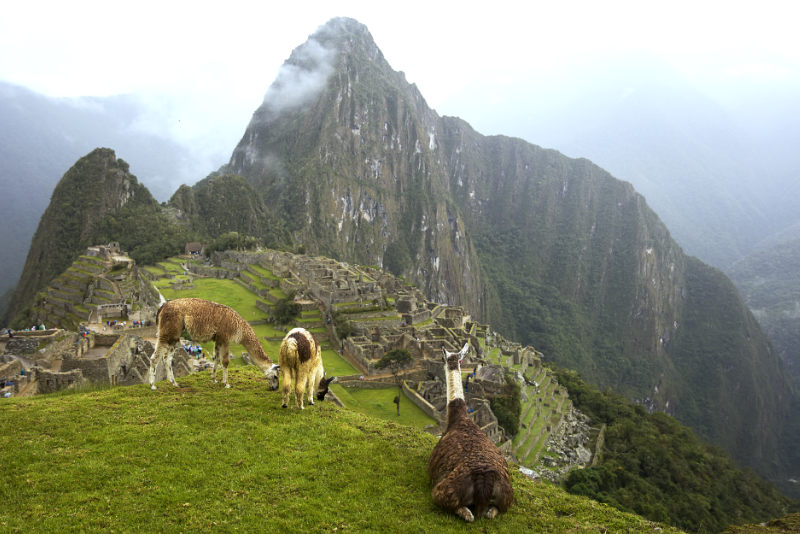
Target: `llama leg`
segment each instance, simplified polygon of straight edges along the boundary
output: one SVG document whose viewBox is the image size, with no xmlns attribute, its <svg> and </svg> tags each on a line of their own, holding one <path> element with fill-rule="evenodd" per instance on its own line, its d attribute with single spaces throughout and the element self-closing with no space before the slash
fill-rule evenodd
<svg viewBox="0 0 800 534">
<path fill-rule="evenodd" d="M 295 377 L 295 383 L 294 381 L 295 389 L 295 397 L 296 403 L 299 409 L 304 410 L 304 399 L 303 399 L 305 392 L 307 378 L 298 379 L 301 377 Z"/>
<path fill-rule="evenodd" d="M 215 383 L 217 382 L 216 377 L 216 373 L 217 367 L 219 360 L 219 348 L 215 343 L 213 359 L 212 374 L 212 382 Z"/>
<path fill-rule="evenodd" d="M 281 366 L 282 378 L 282 407 L 287 409 L 291 390 L 292 383 L 292 379 L 291 372 L 288 366 Z"/>
<path fill-rule="evenodd" d="M 231 387 L 228 381 L 228 375 L 229 355 L 230 357 L 229 349 L 227 345 L 223 346 L 222 354 L 223 376 L 223 382 L 226 389 Z"/>
<path fill-rule="evenodd" d="M 308 401 L 310 405 L 314 405 L 314 396 L 316 392 L 316 388 L 314 385 L 314 379 L 315 373 L 309 373 L 306 382 L 306 389 L 308 393 Z"/>
<path fill-rule="evenodd" d="M 172 366 L 173 359 L 174 353 L 174 347 L 171 347 L 167 354 L 166 365 L 167 377 L 174 387 L 179 387 L 179 386 L 174 377 Z"/>
<path fill-rule="evenodd" d="M 455 511 L 455 514 L 462 518 L 467 522 L 474 522 L 474 516 L 468 507 L 462 506 Z"/>
<path fill-rule="evenodd" d="M 155 382 L 157 366 L 159 361 L 159 358 L 164 359 L 165 354 L 165 349 L 164 344 L 159 341 L 157 341 L 155 349 L 150 358 L 149 381 L 152 390 L 156 390 Z"/>
<path fill-rule="evenodd" d="M 474 516 L 467 506 L 462 505 L 465 501 L 470 502 L 472 498 L 472 487 L 464 487 L 460 482 L 459 477 L 453 472 L 452 472 L 433 487 L 432 494 L 433 500 L 435 504 L 444 510 L 452 512 L 459 516 L 467 522 L 474 522 Z M 462 494 L 466 488 L 467 494 Z"/>
</svg>

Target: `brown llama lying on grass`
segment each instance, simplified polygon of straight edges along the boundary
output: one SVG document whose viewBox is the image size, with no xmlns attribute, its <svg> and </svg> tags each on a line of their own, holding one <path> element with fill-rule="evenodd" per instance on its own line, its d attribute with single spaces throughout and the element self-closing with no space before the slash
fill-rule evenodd
<svg viewBox="0 0 800 534">
<path fill-rule="evenodd" d="M 234 342 L 245 346 L 267 379 L 270 390 L 278 390 L 278 367 L 265 353 L 251 325 L 238 313 L 230 307 L 212 301 L 196 298 L 183 298 L 165 302 L 159 309 L 156 316 L 157 330 L 157 340 L 155 349 L 150 358 L 150 379 L 151 389 L 155 390 L 155 372 L 160 358 L 165 362 L 168 380 L 177 387 L 172 368 L 173 355 L 181 336 L 185 334 L 194 342 L 214 341 L 214 364 L 212 370 L 212 380 L 216 383 L 216 367 L 221 358 L 223 370 L 223 382 L 226 388 L 230 387 L 228 381 L 229 345 Z"/>
<path fill-rule="evenodd" d="M 315 391 L 318 400 L 323 401 L 330 385 L 337 377 L 325 378 L 320 345 L 312 334 L 303 328 L 293 328 L 284 338 L 281 344 L 279 354 L 279 365 L 283 378 L 282 390 L 283 396 L 282 407 L 287 408 L 293 384 L 296 404 L 300 409 L 304 409 L 303 400 L 306 391 L 308 391 L 309 403 L 313 405 Z"/>
<path fill-rule="evenodd" d="M 459 353 L 444 352 L 447 392 L 447 411 L 446 430 L 431 454 L 428 465 L 428 472 L 433 485 L 432 494 L 435 505 L 445 510 L 456 514 L 468 522 L 472 522 L 476 516 L 483 516 L 490 519 L 507 510 L 513 501 L 513 493 L 506 460 L 498 448 L 468 415 L 463 391 L 460 364 L 470 347 L 466 343 Z"/>
</svg>

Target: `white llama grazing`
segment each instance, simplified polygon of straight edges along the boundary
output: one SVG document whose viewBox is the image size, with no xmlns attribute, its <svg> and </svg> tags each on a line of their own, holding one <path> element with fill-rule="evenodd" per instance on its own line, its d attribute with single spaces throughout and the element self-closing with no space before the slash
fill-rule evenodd
<svg viewBox="0 0 800 534">
<path fill-rule="evenodd" d="M 320 345 L 311 333 L 302 328 L 293 328 L 283 339 L 279 353 L 279 365 L 283 378 L 282 390 L 283 394 L 283 407 L 287 408 L 293 384 L 296 404 L 300 409 L 304 409 L 303 400 L 304 395 L 307 389 L 309 397 L 309 403 L 313 405 L 315 391 L 318 400 L 323 401 L 330 385 L 337 377 L 325 378 Z"/>
<path fill-rule="evenodd" d="M 279 385 L 278 368 L 266 354 L 250 324 L 233 309 L 218 303 L 198 298 L 181 298 L 164 303 L 157 312 L 157 340 L 155 349 L 150 358 L 150 388 L 155 390 L 155 373 L 159 358 L 165 362 L 168 380 L 177 387 L 172 368 L 173 354 L 183 333 L 196 342 L 214 341 L 214 364 L 212 370 L 212 379 L 215 383 L 217 363 L 221 360 L 223 368 L 223 382 L 226 388 L 231 387 L 228 383 L 229 344 L 236 343 L 244 345 L 265 375 L 270 390 L 277 390 Z"/>
<path fill-rule="evenodd" d="M 428 472 L 433 485 L 432 496 L 435 504 L 443 509 L 454 513 L 468 522 L 472 522 L 477 515 L 492 519 L 500 512 L 505 512 L 513 501 L 513 493 L 506 460 L 500 451 L 469 416 L 463 390 L 460 364 L 470 347 L 466 343 L 460 352 L 452 353 L 443 349 L 444 353 L 448 403 L 447 412 L 446 431 L 432 452 L 428 465 Z"/>
</svg>

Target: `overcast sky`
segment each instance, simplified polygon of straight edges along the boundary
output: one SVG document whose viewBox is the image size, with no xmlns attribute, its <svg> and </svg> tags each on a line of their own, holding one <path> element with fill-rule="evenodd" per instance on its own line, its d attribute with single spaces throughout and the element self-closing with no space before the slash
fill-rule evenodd
<svg viewBox="0 0 800 534">
<path fill-rule="evenodd" d="M 136 2 L 29 0 L 3 3 L 0 19 L 0 79 L 52 96 L 102 96 L 138 92 L 150 94 L 158 120 L 179 140 L 213 147 L 225 163 L 286 57 L 321 25 L 334 16 L 350 16 L 365 24 L 392 67 L 405 72 L 407 80 L 417 85 L 428 102 L 440 115 L 457 115 L 484 133 L 496 133 L 497 121 L 482 128 L 477 110 L 502 100 L 511 111 L 515 99 L 536 98 L 566 67 L 636 51 L 665 59 L 688 78 L 717 83 L 753 75 L 777 81 L 800 73 L 799 3 L 795 1 L 620 1 L 442 2 L 409 0 L 387 4 L 373 1 L 222 2 L 142 1 Z M 515 121 L 512 110 L 507 121 Z"/>
</svg>

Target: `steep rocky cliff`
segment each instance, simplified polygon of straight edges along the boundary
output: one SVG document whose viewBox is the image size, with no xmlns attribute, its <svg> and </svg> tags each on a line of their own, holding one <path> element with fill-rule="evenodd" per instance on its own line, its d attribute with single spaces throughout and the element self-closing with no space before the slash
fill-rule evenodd
<svg viewBox="0 0 800 534">
<path fill-rule="evenodd" d="M 635 190 L 585 159 L 574 160 L 515 138 L 481 136 L 462 120 L 437 115 L 401 73 L 393 71 L 363 25 L 349 19 L 333 19 L 292 52 L 253 118 L 224 171 L 245 176 L 306 250 L 348 261 L 380 265 L 417 283 L 432 300 L 468 306 L 479 319 L 495 325 L 504 335 L 534 345 L 559 363 L 579 370 L 592 383 L 617 388 L 655 410 L 665 410 L 692 424 L 702 436 L 730 450 L 738 460 L 775 479 L 800 468 L 785 455 L 783 429 L 791 425 L 789 406 L 795 395 L 767 341 L 725 276 L 684 255 L 665 227 Z"/>
<path fill-rule="evenodd" d="M 437 145 L 441 121 L 428 107 L 416 87 L 407 83 L 402 74 L 392 70 L 364 26 L 347 19 L 334 19 L 293 52 L 255 114 L 229 164 L 228 171 L 245 176 L 283 217 L 296 240 L 305 244 L 309 251 L 370 265 L 384 265 L 395 274 L 407 275 L 417 281 L 431 298 L 446 303 L 464 303 L 481 313 L 484 289 L 476 252 L 465 230 L 463 216 L 448 194 L 448 168 Z"/>
</svg>

